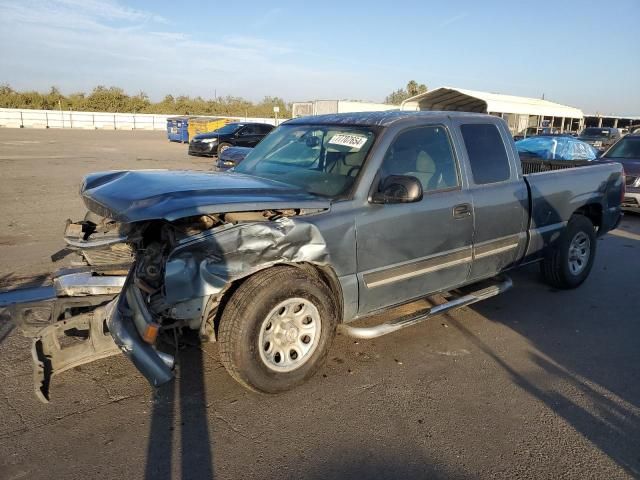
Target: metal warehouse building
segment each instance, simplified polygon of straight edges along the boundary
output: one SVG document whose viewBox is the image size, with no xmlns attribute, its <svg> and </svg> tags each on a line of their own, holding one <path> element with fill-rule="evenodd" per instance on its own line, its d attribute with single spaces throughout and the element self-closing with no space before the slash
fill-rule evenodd
<svg viewBox="0 0 640 480">
<path fill-rule="evenodd" d="M 580 109 L 544 100 L 531 98 L 491 93 L 448 87 L 442 87 L 409 98 L 402 103 L 401 110 L 433 110 L 460 111 L 486 113 L 502 117 L 508 124 L 512 134 L 524 134 L 531 135 L 543 130 L 563 132 L 578 132 L 584 127 L 584 115 Z"/>
<path fill-rule="evenodd" d="M 304 102 L 294 102 L 292 105 L 292 117 L 295 118 L 303 116 L 355 112 L 365 112 L 391 110 L 398 109 L 398 105 L 393 105 L 358 101 L 340 100 L 315 100 Z"/>
<path fill-rule="evenodd" d="M 625 116 L 605 115 L 596 114 L 592 115 L 585 115 L 585 120 L 584 122 L 586 127 L 602 127 L 625 128 L 631 128 L 640 127 L 640 116 Z"/>
</svg>

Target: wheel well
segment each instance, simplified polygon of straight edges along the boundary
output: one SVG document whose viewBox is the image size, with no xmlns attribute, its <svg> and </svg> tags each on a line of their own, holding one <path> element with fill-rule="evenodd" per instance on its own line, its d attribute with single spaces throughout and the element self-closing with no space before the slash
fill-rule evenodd
<svg viewBox="0 0 640 480">
<path fill-rule="evenodd" d="M 343 319 L 344 298 L 341 285 L 335 272 L 330 266 L 325 266 L 306 262 L 298 264 L 292 264 L 302 268 L 317 276 L 323 283 L 328 286 L 331 291 L 336 302 L 336 306 L 338 309 L 338 323 L 342 323 Z"/>
<path fill-rule="evenodd" d="M 588 204 L 576 210 L 573 214 L 579 214 L 585 216 L 590 219 L 594 226 L 601 228 L 602 223 L 603 210 L 601 204 L 591 203 L 593 204 Z"/>
<path fill-rule="evenodd" d="M 271 265 L 265 268 L 272 268 L 278 266 L 288 266 L 301 269 L 314 276 L 328 286 L 332 293 L 338 309 L 338 322 L 342 324 L 343 316 L 343 298 L 342 289 L 337 276 L 331 267 L 305 262 L 299 263 L 279 263 Z M 203 322 L 208 322 L 213 314 L 214 337 L 217 338 L 220 319 L 226 304 L 241 284 L 251 277 L 264 269 L 261 269 L 230 283 L 223 291 L 220 296 L 210 299 L 203 315 Z"/>
</svg>

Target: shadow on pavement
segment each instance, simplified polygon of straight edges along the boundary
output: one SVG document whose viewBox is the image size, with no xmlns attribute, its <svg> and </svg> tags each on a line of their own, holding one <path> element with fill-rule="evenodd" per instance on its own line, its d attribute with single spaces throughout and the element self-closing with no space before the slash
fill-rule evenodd
<svg viewBox="0 0 640 480">
<path fill-rule="evenodd" d="M 16 326 L 12 318 L 10 307 L 13 303 L 28 301 L 35 301 L 50 298 L 52 294 L 52 288 L 43 286 L 49 282 L 50 274 L 43 274 L 34 276 L 24 277 L 17 276 L 13 273 L 0 275 L 0 344 L 6 339 Z"/>
<path fill-rule="evenodd" d="M 333 460 L 319 464 L 312 463 L 305 465 L 307 473 L 302 477 L 298 474 L 290 475 L 284 475 L 280 478 L 287 479 L 326 480 L 330 479 L 341 480 L 405 480 L 422 479 L 426 480 L 453 479 L 464 480 L 471 477 L 458 471 L 452 471 L 448 466 L 440 464 L 431 464 L 428 459 L 424 458 L 424 452 L 418 449 L 414 452 L 404 450 L 399 453 L 393 445 L 389 445 L 389 449 L 385 451 L 373 452 L 367 451 L 366 447 L 362 448 L 355 447 L 338 449 L 327 446 L 328 453 L 323 451 L 323 455 Z"/>
<path fill-rule="evenodd" d="M 640 477 L 640 326 L 638 314 L 640 304 L 637 299 L 638 262 L 619 254 L 629 248 L 640 249 L 640 241 L 634 239 L 638 234 L 621 235 L 614 232 L 606 238 L 606 246 L 600 241 L 598 255 L 590 278 L 577 290 L 559 291 L 546 286 L 537 279 L 535 266 L 527 267 L 526 271 L 513 273 L 515 288 L 507 293 L 510 305 L 520 305 L 517 311 L 504 306 L 502 297 L 476 304 L 471 308 L 489 320 L 502 323 L 528 340 L 531 345 L 529 356 L 532 368 L 518 372 L 475 334 L 448 314 L 448 321 L 506 372 L 516 384 L 542 402 L 633 477 Z M 638 230 L 639 222 L 632 218 L 631 229 L 627 221 L 625 231 Z M 634 253 L 632 259 L 640 258 L 640 252 Z M 636 282 L 624 283 L 626 278 Z"/>
<path fill-rule="evenodd" d="M 146 480 L 161 480 L 174 478 L 173 472 L 181 471 L 177 477 L 184 480 L 191 479 L 205 480 L 214 478 L 214 471 L 210 436 L 206 411 L 207 406 L 204 381 L 203 354 L 199 346 L 191 346 L 179 352 L 179 373 L 175 380 L 160 387 L 155 393 L 147 451 L 147 462 L 144 475 Z"/>
</svg>

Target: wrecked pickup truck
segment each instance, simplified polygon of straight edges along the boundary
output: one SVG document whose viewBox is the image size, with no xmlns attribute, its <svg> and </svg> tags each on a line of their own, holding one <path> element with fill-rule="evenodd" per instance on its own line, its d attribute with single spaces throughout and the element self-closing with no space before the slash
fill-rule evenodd
<svg viewBox="0 0 640 480">
<path fill-rule="evenodd" d="M 203 341 L 218 341 L 221 361 L 234 379 L 252 390 L 271 393 L 286 391 L 311 377 L 325 360 L 336 330 L 357 338 L 373 338 L 418 323 L 444 311 L 465 306 L 506 291 L 512 282 L 503 272 L 530 262 L 540 262 L 543 279 L 556 288 L 575 288 L 588 277 L 596 254 L 597 237 L 616 227 L 621 217 L 620 204 L 624 194 L 623 170 L 619 164 L 597 164 L 523 176 L 518 155 L 504 120 L 488 115 L 453 112 L 407 112 L 395 111 L 306 117 L 287 121 L 265 138 L 233 172 L 218 173 L 175 171 L 116 171 L 88 175 L 80 190 L 91 217 L 67 227 L 66 242 L 90 256 L 94 252 L 126 244 L 130 265 L 127 276 L 105 275 L 105 268 L 60 275 L 55 280 L 57 295 L 53 323 L 38 334 L 33 348 L 38 395 L 46 399 L 51 375 L 88 361 L 113 354 L 119 348 L 155 387 L 172 379 L 175 359 L 167 345 L 175 345 L 183 331 L 196 330 Z M 436 293 L 446 300 L 413 314 L 374 325 L 356 326 L 359 319 Z M 82 331 L 84 342 L 68 350 L 59 341 L 71 331 Z"/>
</svg>

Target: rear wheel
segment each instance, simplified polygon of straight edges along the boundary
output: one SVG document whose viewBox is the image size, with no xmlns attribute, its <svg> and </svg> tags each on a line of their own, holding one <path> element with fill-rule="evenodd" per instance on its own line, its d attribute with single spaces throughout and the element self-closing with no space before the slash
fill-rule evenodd
<svg viewBox="0 0 640 480">
<path fill-rule="evenodd" d="M 597 243 L 594 226 L 590 219 L 582 215 L 573 215 L 569 221 L 561 237 L 554 248 L 545 258 L 541 264 L 541 271 L 545 282 L 557 288 L 566 289 L 576 288 L 584 282 L 590 273 L 595 256 Z"/>
<path fill-rule="evenodd" d="M 221 360 L 228 372 L 239 382 L 250 389 L 267 393 L 276 393 L 288 390 L 310 378 L 324 362 L 335 333 L 337 321 L 337 310 L 331 293 L 327 286 L 317 278 L 296 267 L 274 267 L 260 272 L 246 280 L 234 293 L 225 307 L 220 322 L 218 334 Z"/>
</svg>

